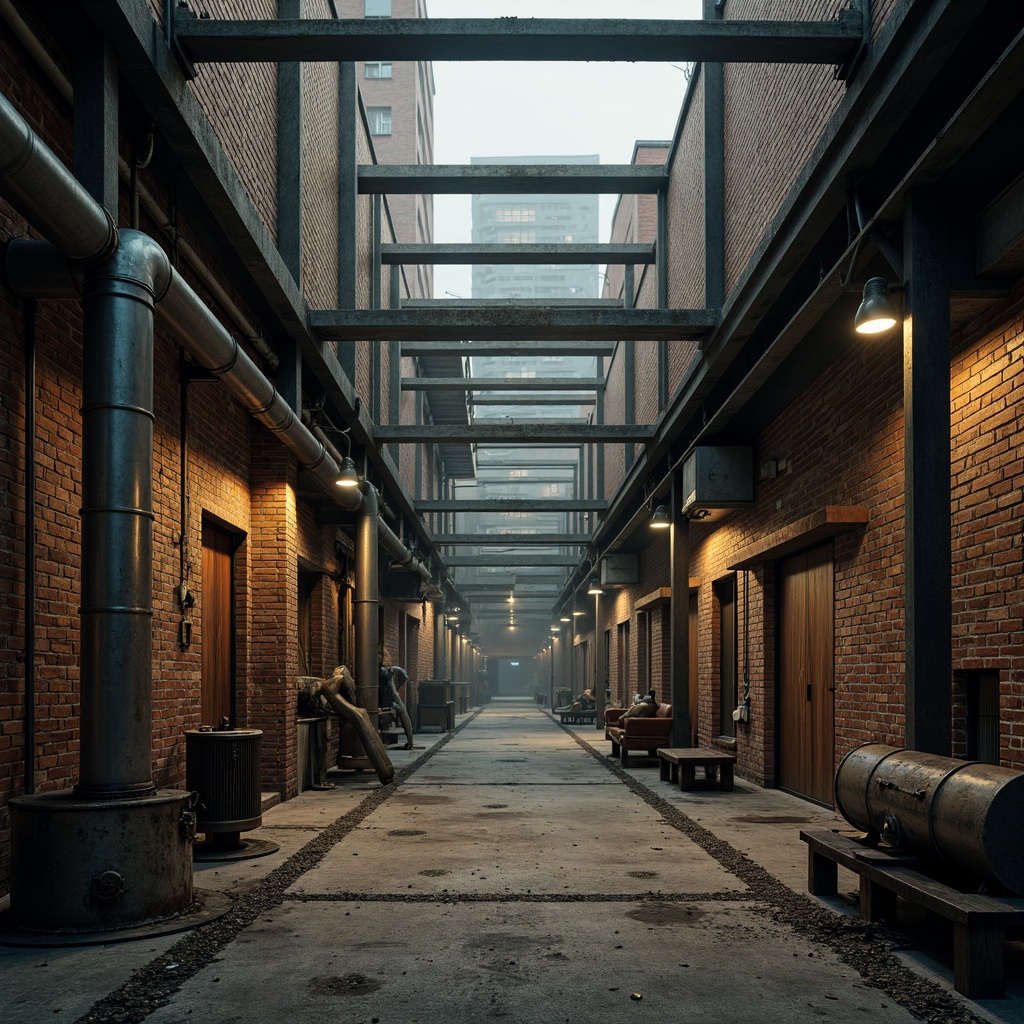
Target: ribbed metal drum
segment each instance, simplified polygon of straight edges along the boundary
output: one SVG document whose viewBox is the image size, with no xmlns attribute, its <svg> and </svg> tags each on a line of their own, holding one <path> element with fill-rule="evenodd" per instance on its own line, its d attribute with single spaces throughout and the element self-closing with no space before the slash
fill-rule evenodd
<svg viewBox="0 0 1024 1024">
<path fill-rule="evenodd" d="M 203 833 L 235 833 L 256 828 L 261 824 L 261 730 L 232 729 L 228 730 L 186 730 L 186 786 L 198 794 L 196 830 Z"/>
<path fill-rule="evenodd" d="M 835 805 L 846 820 L 863 831 L 876 834 L 891 845 L 938 860 L 972 878 L 994 883 L 1014 893 L 1024 893 L 1024 773 L 999 766 L 967 761 L 870 742 L 854 749 L 841 761 L 835 777 Z"/>
</svg>

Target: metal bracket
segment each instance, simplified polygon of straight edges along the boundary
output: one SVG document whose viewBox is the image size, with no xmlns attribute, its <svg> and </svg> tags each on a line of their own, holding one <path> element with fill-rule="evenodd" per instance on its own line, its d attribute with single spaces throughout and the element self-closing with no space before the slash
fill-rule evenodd
<svg viewBox="0 0 1024 1024">
<path fill-rule="evenodd" d="M 849 0 L 848 7 L 839 12 L 839 22 L 847 22 L 855 25 L 859 22 L 861 29 L 861 43 L 848 59 L 834 68 L 834 79 L 841 81 L 849 81 L 864 62 L 870 49 L 871 39 L 871 0 Z"/>
<path fill-rule="evenodd" d="M 167 42 L 171 53 L 178 64 L 185 78 L 192 81 L 197 75 L 197 70 L 185 50 L 178 41 L 177 34 L 177 26 L 184 21 L 197 21 L 197 15 L 190 9 L 186 0 L 177 0 L 173 10 L 169 12 L 167 30 Z M 209 14 L 205 13 L 199 16 L 208 18 Z"/>
</svg>

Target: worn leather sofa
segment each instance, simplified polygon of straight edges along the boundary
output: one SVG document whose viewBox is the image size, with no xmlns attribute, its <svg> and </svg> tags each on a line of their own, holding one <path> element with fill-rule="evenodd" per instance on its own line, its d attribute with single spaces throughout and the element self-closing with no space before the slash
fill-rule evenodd
<svg viewBox="0 0 1024 1024">
<path fill-rule="evenodd" d="M 658 748 L 671 746 L 673 711 L 672 704 L 658 703 L 655 716 L 622 718 L 627 708 L 609 708 L 605 710 L 605 738 L 612 742 L 612 757 L 619 757 L 623 767 L 629 767 L 629 751 L 645 751 L 649 757 L 656 758 Z"/>
</svg>

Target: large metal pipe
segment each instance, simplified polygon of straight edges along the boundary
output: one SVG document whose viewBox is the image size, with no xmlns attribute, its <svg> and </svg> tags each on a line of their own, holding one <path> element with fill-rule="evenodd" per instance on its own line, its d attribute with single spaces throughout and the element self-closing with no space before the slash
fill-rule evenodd
<svg viewBox="0 0 1024 1024">
<path fill-rule="evenodd" d="M 1024 859 L 1019 855 L 1024 841 L 1024 773 L 996 765 L 967 761 L 870 742 L 854 749 L 841 761 L 835 777 L 836 807 L 848 822 L 891 845 L 934 858 L 972 878 L 996 884 L 1012 892 L 1024 894 Z"/>
<path fill-rule="evenodd" d="M 353 608 L 353 620 L 356 642 L 355 674 L 357 703 L 370 713 L 372 723 L 376 726 L 376 713 L 378 702 L 378 651 L 379 641 L 378 618 L 378 528 L 379 522 L 377 494 L 372 485 L 364 481 L 359 488 L 363 499 L 358 512 L 355 540 L 356 574 Z"/>
<path fill-rule="evenodd" d="M 16 209 L 26 214 L 37 229 L 71 259 L 86 262 L 101 262 L 113 252 L 117 245 L 118 233 L 108 212 L 94 199 L 50 149 L 43 143 L 5 97 L 0 94 L 0 181 L 4 194 Z"/>
<path fill-rule="evenodd" d="M 170 265 L 162 249 L 146 235 L 126 229 L 112 258 L 87 272 L 83 300 L 84 348 L 82 426 L 82 547 L 89 557 L 82 558 L 80 776 L 75 794 L 92 799 L 120 798 L 152 793 L 152 683 L 153 371 L 154 307 L 170 281 Z"/>
</svg>

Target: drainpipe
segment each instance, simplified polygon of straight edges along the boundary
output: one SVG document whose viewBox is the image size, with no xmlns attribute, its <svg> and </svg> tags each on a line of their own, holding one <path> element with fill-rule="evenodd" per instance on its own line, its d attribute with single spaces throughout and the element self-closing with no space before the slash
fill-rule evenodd
<svg viewBox="0 0 1024 1024">
<path fill-rule="evenodd" d="M 357 703 L 367 711 L 375 728 L 377 720 L 378 690 L 378 525 L 379 521 L 377 492 L 369 482 L 365 481 L 358 487 L 363 499 L 358 511 L 355 536 L 356 576 L 353 606 L 353 622 L 356 638 L 356 672 Z"/>
</svg>

